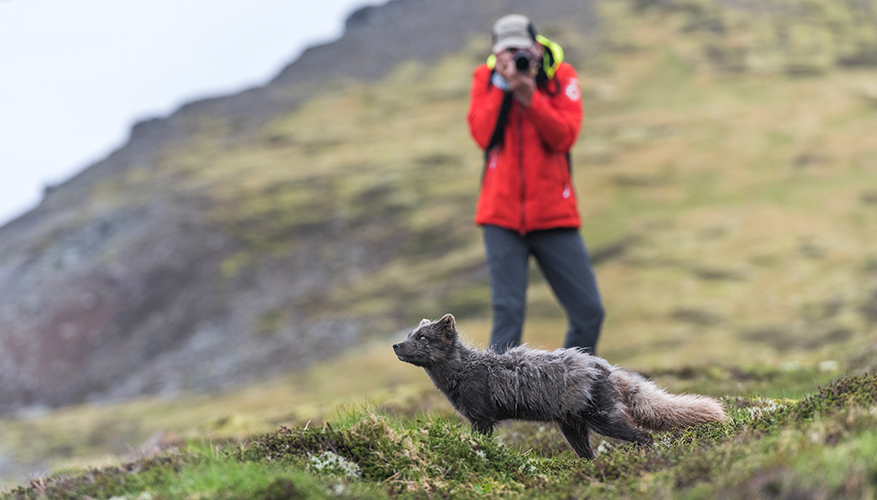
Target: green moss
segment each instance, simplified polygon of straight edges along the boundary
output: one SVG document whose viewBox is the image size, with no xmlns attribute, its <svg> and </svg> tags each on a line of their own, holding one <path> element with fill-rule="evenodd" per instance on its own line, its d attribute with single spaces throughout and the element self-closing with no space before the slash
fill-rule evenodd
<svg viewBox="0 0 877 500">
<path fill-rule="evenodd" d="M 61 475 L 48 478 L 33 480 L 28 488 L 20 487 L 5 495 L 8 498 L 26 500 L 41 498 L 78 499 L 85 497 L 108 498 L 123 495 L 128 492 L 140 492 L 164 486 L 168 482 L 174 481 L 175 475 L 187 467 L 198 466 L 200 459 L 193 457 L 166 456 L 137 461 L 122 466 L 90 471 L 84 475 L 77 476 Z"/>
<path fill-rule="evenodd" d="M 877 414 L 873 410 L 877 396 L 877 376 L 842 376 L 801 401 L 768 399 L 752 396 L 725 399 L 729 420 L 656 435 L 653 448 L 594 438 L 598 456 L 592 461 L 579 460 L 572 454 L 552 425 L 517 423 L 503 425 L 494 437 L 470 434 L 468 427 L 458 420 L 425 415 L 395 418 L 364 409 L 341 414 L 337 420 L 319 427 L 283 428 L 242 443 L 219 446 L 191 445 L 184 454 L 145 459 L 119 467 L 92 470 L 80 475 L 70 473 L 36 481 L 1 496 L 9 499 L 137 497 L 147 491 L 152 498 L 252 498 L 256 499 L 345 497 L 366 498 L 419 498 L 435 496 L 462 498 L 570 498 L 759 498 L 818 493 L 822 496 L 860 496 L 877 487 L 877 467 L 872 459 L 877 449 Z"/>
<path fill-rule="evenodd" d="M 809 396 L 796 406 L 794 411 L 798 419 L 810 419 L 819 414 L 827 414 L 842 408 L 859 407 L 870 408 L 877 405 L 877 374 L 865 374 L 857 376 L 840 377 L 825 387 L 821 387 L 817 394 Z"/>
<path fill-rule="evenodd" d="M 282 428 L 278 431 L 260 437 L 241 453 L 240 460 L 267 463 L 286 462 L 303 466 L 308 458 L 330 452 L 356 464 L 364 480 L 381 481 L 393 480 L 409 483 L 433 482 L 436 486 L 447 486 L 453 483 L 466 483 L 475 478 L 505 482 L 512 481 L 531 470 L 530 460 L 511 452 L 499 442 L 488 437 L 471 435 L 459 423 L 441 419 L 419 419 L 404 426 L 372 413 L 367 412 L 345 417 L 349 424 L 327 425 L 321 428 L 299 429 Z"/>
</svg>

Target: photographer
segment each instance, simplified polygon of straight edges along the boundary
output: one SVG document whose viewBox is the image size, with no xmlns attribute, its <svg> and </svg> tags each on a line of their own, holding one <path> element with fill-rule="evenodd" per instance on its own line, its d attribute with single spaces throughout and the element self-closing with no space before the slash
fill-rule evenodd
<svg viewBox="0 0 877 500">
<path fill-rule="evenodd" d="M 594 354 L 604 314 L 603 308 L 590 259 L 578 230 L 580 222 L 571 175 L 569 152 L 577 137 L 582 116 L 581 97 L 575 69 L 563 60 L 563 51 L 558 45 L 538 35 L 530 19 L 519 15 L 508 15 L 498 20 L 493 27 L 493 55 L 474 71 L 468 119 L 471 135 L 485 152 L 485 164 L 475 222 L 482 226 L 490 279 L 493 319 L 490 347 L 500 352 L 520 344 L 525 313 L 529 256 L 533 255 L 567 315 L 569 323 L 564 347 L 580 347 Z"/>
</svg>

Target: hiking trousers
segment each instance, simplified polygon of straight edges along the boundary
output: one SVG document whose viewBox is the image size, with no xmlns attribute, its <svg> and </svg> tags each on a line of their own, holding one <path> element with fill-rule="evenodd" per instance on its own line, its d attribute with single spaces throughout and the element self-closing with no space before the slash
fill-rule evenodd
<svg viewBox="0 0 877 500">
<path fill-rule="evenodd" d="M 594 355 L 605 312 L 597 286 L 594 270 L 583 241 L 577 229 L 564 228 L 535 231 L 522 235 L 517 232 L 492 225 L 484 225 L 483 233 L 489 272 L 493 318 L 490 343 L 490 348 L 501 353 L 510 347 L 520 345 L 525 314 L 529 258 L 532 254 L 567 315 L 568 327 L 564 343 L 565 347 L 580 347 Z"/>
</svg>

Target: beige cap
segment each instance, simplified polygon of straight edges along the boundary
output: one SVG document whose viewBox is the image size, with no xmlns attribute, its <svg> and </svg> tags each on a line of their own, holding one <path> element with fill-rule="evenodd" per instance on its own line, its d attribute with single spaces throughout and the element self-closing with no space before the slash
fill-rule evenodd
<svg viewBox="0 0 877 500">
<path fill-rule="evenodd" d="M 493 51 L 498 52 L 510 48 L 523 48 L 532 46 L 535 42 L 535 30 L 529 18 L 523 15 L 511 14 L 503 17 L 496 21 L 493 27 Z"/>
</svg>

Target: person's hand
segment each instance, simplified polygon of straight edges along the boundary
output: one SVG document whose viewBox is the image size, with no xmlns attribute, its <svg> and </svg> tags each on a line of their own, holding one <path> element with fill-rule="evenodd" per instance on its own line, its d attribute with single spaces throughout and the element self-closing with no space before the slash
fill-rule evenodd
<svg viewBox="0 0 877 500">
<path fill-rule="evenodd" d="M 528 73 L 523 73 L 517 70 L 512 51 L 504 50 L 496 54 L 496 60 L 495 71 L 507 81 L 513 94 L 518 101 L 525 106 L 529 106 L 533 93 L 536 89 L 535 74 L 535 64 L 531 64 L 531 71 Z M 536 59 L 531 53 L 531 60 L 535 61 Z"/>
</svg>

